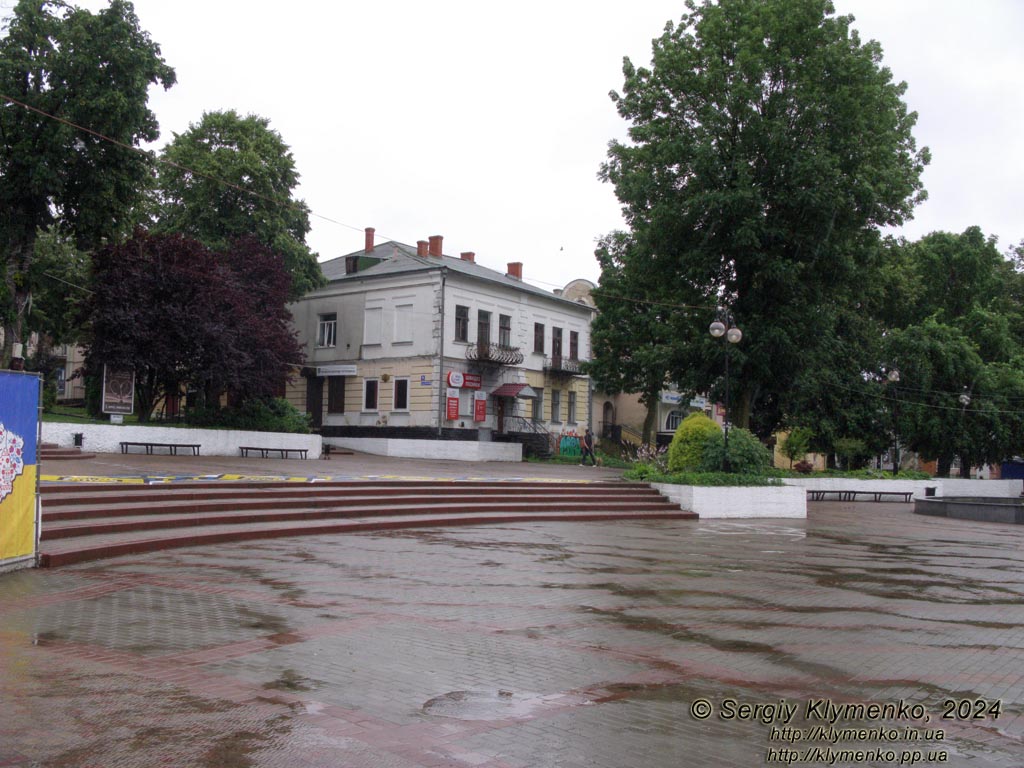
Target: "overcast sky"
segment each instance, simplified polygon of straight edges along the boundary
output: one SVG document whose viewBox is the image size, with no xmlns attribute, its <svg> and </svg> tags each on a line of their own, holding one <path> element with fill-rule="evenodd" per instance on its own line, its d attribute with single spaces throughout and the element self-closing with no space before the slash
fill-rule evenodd
<svg viewBox="0 0 1024 768">
<path fill-rule="evenodd" d="M 150 97 L 166 141 L 198 120 L 204 111 L 228 109 L 265 116 L 292 148 L 302 183 L 297 193 L 314 211 L 309 244 L 325 260 L 363 247 L 363 227 L 375 226 L 379 238 L 411 242 L 443 234 L 445 252 L 476 251 L 478 262 L 502 270 L 509 261 L 524 261 L 524 278 L 548 289 L 580 277 L 597 280 L 594 240 L 623 224 L 612 188 L 595 177 L 611 138 L 624 138 L 626 128 L 606 94 L 622 86 L 622 56 L 647 66 L 651 40 L 684 10 L 682 0 L 589 1 L 523 0 L 513 4 L 455 0 L 380 0 L 375 3 L 296 0 L 287 4 L 248 0 L 135 0 L 136 13 L 178 75 L 176 87 Z M 853 14 L 862 38 L 879 40 L 895 79 L 908 82 L 907 103 L 920 114 L 915 137 L 934 157 L 923 178 L 930 197 L 902 232 L 913 239 L 933 230 L 961 231 L 974 223 L 999 238 L 1000 251 L 1024 239 L 1024 100 L 1020 83 L 1024 68 L 1024 1 L 1006 0 L 835 0 L 838 13 Z M 81 0 L 77 4 L 94 9 L 106 4 L 100 0 Z"/>
</svg>

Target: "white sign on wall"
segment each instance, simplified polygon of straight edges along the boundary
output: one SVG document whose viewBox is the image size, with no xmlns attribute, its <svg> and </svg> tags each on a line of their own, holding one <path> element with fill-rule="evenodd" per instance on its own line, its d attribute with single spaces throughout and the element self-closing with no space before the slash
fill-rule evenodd
<svg viewBox="0 0 1024 768">
<path fill-rule="evenodd" d="M 357 365 L 331 365 L 329 366 L 321 366 L 316 368 L 316 373 L 317 377 L 343 376 L 355 376 L 357 373 Z"/>
</svg>

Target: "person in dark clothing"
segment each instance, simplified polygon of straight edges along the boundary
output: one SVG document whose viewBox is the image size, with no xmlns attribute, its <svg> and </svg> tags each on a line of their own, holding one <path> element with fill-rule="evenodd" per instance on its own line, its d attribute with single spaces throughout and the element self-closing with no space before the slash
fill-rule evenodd
<svg viewBox="0 0 1024 768">
<path fill-rule="evenodd" d="M 581 466 L 585 465 L 588 455 L 592 462 L 592 466 L 596 466 L 596 456 L 594 450 L 594 436 L 588 427 L 581 441 L 582 456 L 580 464 Z"/>
</svg>

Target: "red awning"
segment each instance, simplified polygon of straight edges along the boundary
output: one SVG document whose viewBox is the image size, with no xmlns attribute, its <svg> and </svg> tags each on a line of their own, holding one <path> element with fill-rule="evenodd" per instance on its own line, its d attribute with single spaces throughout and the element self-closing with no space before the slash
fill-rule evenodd
<svg viewBox="0 0 1024 768">
<path fill-rule="evenodd" d="M 536 398 L 538 393 L 526 384 L 512 383 L 506 383 L 501 385 L 495 390 L 491 392 L 491 396 L 500 397 Z"/>
<path fill-rule="evenodd" d="M 495 390 L 491 392 L 491 396 L 502 397 L 515 397 L 528 385 L 524 384 L 506 383 L 500 386 Z"/>
</svg>

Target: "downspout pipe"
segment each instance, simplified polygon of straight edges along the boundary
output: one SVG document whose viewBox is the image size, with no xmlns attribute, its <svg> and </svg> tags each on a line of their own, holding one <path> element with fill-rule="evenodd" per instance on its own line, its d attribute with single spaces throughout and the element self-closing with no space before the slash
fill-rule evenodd
<svg viewBox="0 0 1024 768">
<path fill-rule="evenodd" d="M 437 437 L 441 440 L 446 403 L 446 387 L 444 381 L 445 322 L 445 300 L 447 267 L 441 267 L 440 327 L 439 349 L 438 388 L 438 416 Z"/>
</svg>

